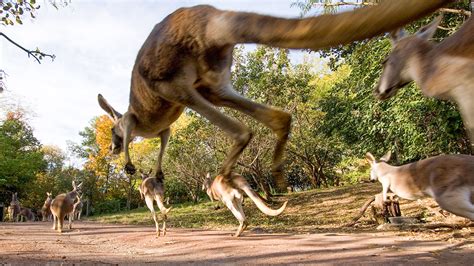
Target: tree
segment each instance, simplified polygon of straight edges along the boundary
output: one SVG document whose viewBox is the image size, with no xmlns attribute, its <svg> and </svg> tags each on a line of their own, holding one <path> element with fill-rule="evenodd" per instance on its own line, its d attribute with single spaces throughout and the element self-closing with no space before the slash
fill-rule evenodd
<svg viewBox="0 0 474 266">
<path fill-rule="evenodd" d="M 36 175 L 40 172 L 45 169 L 46 165 L 43 159 L 43 155 L 41 151 L 41 145 L 34 135 L 32 129 L 26 121 L 22 112 L 18 111 L 8 113 L 5 120 L 0 123 L 0 202 L 5 202 L 9 201 L 10 197 L 9 193 L 14 192 L 19 192 L 19 197 L 23 196 L 26 189 L 35 179 Z"/>
</svg>

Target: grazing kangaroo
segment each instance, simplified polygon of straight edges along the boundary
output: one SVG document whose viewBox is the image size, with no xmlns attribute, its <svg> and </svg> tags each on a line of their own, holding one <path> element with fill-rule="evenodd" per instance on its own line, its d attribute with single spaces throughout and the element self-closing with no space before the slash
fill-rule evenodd
<svg viewBox="0 0 474 266">
<path fill-rule="evenodd" d="M 42 216 L 42 221 L 51 221 L 51 212 L 50 208 L 52 200 L 52 193 L 50 192 L 46 192 L 47 196 L 47 198 L 44 203 L 41 210 Z"/>
<path fill-rule="evenodd" d="M 19 214 L 20 220 L 21 221 L 23 221 L 23 217 L 24 217 L 26 221 L 35 221 L 35 216 L 33 212 L 28 208 L 24 208 L 22 207 Z"/>
<path fill-rule="evenodd" d="M 82 183 L 76 186 L 75 181 L 72 181 L 73 190 L 69 192 L 58 195 L 54 199 L 51 204 L 51 210 L 53 217 L 53 230 L 57 230 L 60 233 L 62 233 L 64 220 L 65 216 L 68 215 L 69 221 L 68 229 L 72 229 L 72 222 L 73 216 L 72 214 L 74 206 L 74 202 L 81 190 Z"/>
<path fill-rule="evenodd" d="M 366 158 L 371 166 L 371 175 L 370 179 L 373 181 L 377 180 L 383 185 L 383 200 L 387 200 L 387 193 L 389 189 L 401 198 L 412 200 L 427 196 L 433 197 L 440 207 L 452 213 L 469 219 L 474 220 L 474 156 L 466 155 L 440 155 L 412 163 L 399 166 L 392 166 L 386 163 L 390 158 L 390 153 L 385 154 L 378 162 L 371 153 L 367 153 Z"/>
<path fill-rule="evenodd" d="M 9 210 L 9 215 L 11 220 L 15 222 L 18 222 L 21 209 L 20 204 L 17 197 L 17 192 L 16 192 L 12 194 L 12 199 L 10 203 Z"/>
<path fill-rule="evenodd" d="M 425 96 L 451 100 L 457 103 L 470 139 L 472 147 L 474 152 L 474 16 L 471 16 L 458 31 L 438 44 L 433 43 L 428 40 L 432 37 L 441 21 L 441 17 L 436 18 L 433 22 L 422 28 L 414 35 L 408 36 L 401 30 L 391 34 L 393 48 L 391 54 L 386 58 L 379 83 L 375 90 L 376 97 L 383 100 L 395 95 L 398 90 L 412 81 L 416 81 Z"/>
<path fill-rule="evenodd" d="M 154 209 L 154 201 L 156 201 L 159 208 L 162 214 L 163 218 L 163 225 L 162 229 L 164 237 L 166 234 L 166 228 L 167 214 L 171 208 L 165 208 L 163 203 L 164 195 L 164 189 L 163 178 L 151 177 L 150 178 L 149 174 L 141 173 L 142 182 L 139 188 L 141 198 L 145 200 L 146 205 L 151 212 L 155 223 L 157 237 L 160 236 L 160 230 L 158 221 L 156 213 Z"/>
<path fill-rule="evenodd" d="M 248 100 L 233 89 L 230 81 L 233 47 L 240 43 L 256 43 L 285 48 L 311 49 L 315 50 L 365 39 L 391 30 L 423 16 L 452 1 L 444 0 L 415 1 L 410 0 L 393 0 L 382 2 L 378 5 L 357 9 L 350 12 L 299 19 L 288 19 L 243 12 L 223 11 L 210 6 L 204 5 L 178 9 L 155 26 L 138 53 L 132 72 L 129 105 L 128 110 L 123 115 L 117 111 L 99 94 L 98 99 L 100 105 L 112 118 L 114 122 L 112 129 L 112 153 L 117 154 L 124 150 L 125 156 L 125 170 L 132 175 L 136 170 L 130 159 L 128 150 L 130 141 L 137 136 L 148 138 L 161 137 L 161 145 L 157 164 L 154 170 L 155 177 L 162 177 L 161 161 L 170 133 L 169 126 L 176 121 L 186 106 L 195 111 L 225 132 L 234 140 L 234 144 L 230 149 L 220 171 L 224 177 L 230 178 L 232 169 L 242 152 L 250 141 L 252 134 L 247 126 L 221 112 L 217 107 L 229 107 L 246 114 L 259 121 L 272 130 L 277 138 L 273 156 L 272 171 L 278 191 L 286 191 L 287 183 L 282 173 L 284 149 L 290 132 L 291 115 L 286 112 Z"/>
<path fill-rule="evenodd" d="M 73 207 L 73 214 L 72 212 L 73 219 L 80 220 L 83 206 L 82 197 L 82 195 L 78 196 L 77 195 L 77 200 Z"/>
<path fill-rule="evenodd" d="M 226 179 L 221 175 L 216 176 L 216 177 L 210 186 L 206 188 L 206 193 L 216 200 L 220 200 L 229 208 L 240 224 L 234 236 L 235 237 L 239 237 L 246 228 L 248 224 L 247 225 L 245 214 L 242 207 L 243 198 L 243 193 L 247 194 L 251 200 L 255 203 L 259 210 L 265 214 L 271 216 L 276 216 L 282 213 L 286 207 L 287 203 L 286 200 L 279 209 L 275 210 L 269 208 L 259 196 L 258 194 L 254 192 L 244 177 L 238 174 L 233 173 L 230 180 Z"/>
</svg>

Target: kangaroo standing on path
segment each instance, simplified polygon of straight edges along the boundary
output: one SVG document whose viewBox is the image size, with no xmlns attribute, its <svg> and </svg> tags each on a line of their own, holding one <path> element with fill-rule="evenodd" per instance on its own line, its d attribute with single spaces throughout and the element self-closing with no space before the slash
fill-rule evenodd
<svg viewBox="0 0 474 266">
<path fill-rule="evenodd" d="M 68 229 L 72 229 L 72 218 L 73 220 L 72 214 L 74 206 L 74 201 L 78 196 L 81 191 L 82 182 L 76 186 L 75 181 L 72 181 L 73 190 L 69 192 L 58 195 L 54 199 L 51 204 L 51 210 L 53 217 L 53 230 L 57 230 L 60 233 L 62 233 L 64 220 L 65 216 L 68 215 L 69 221 Z"/>
<path fill-rule="evenodd" d="M 17 222 L 19 221 L 19 217 L 21 210 L 20 204 L 17 197 L 18 192 L 16 192 L 12 194 L 12 199 L 10 203 L 9 210 L 10 219 L 15 222 Z"/>
<path fill-rule="evenodd" d="M 242 205 L 244 198 L 243 193 L 247 194 L 251 200 L 255 203 L 259 210 L 265 214 L 271 216 L 276 216 L 282 213 L 286 207 L 287 201 L 277 210 L 270 209 L 259 196 L 258 194 L 254 192 L 243 176 L 233 173 L 230 182 L 221 175 L 217 176 L 209 187 L 206 188 L 207 194 L 212 196 L 213 199 L 220 200 L 228 207 L 239 222 L 239 227 L 233 237 L 239 237 L 242 232 L 246 229 L 247 225 L 245 214 L 243 210 Z"/>
<path fill-rule="evenodd" d="M 80 220 L 83 206 L 82 197 L 82 195 L 81 195 L 77 197 L 77 200 L 75 204 L 74 203 L 73 211 L 73 215 L 72 213 L 73 219 Z"/>
<path fill-rule="evenodd" d="M 471 142 L 472 151 L 474 152 L 474 16 L 471 16 L 458 31 L 438 44 L 428 41 L 434 34 L 441 21 L 441 17 L 436 18 L 432 23 L 422 28 L 412 36 L 408 36 L 401 30 L 391 34 L 393 50 L 385 61 L 379 84 L 375 90 L 376 97 L 383 100 L 392 97 L 401 88 L 412 81 L 416 82 L 425 96 L 451 100 L 456 102 L 462 116 L 463 121 Z"/>
<path fill-rule="evenodd" d="M 52 200 L 52 193 L 50 192 L 46 192 L 47 196 L 47 198 L 44 203 L 41 210 L 42 216 L 42 221 L 51 221 L 51 212 L 50 208 Z"/>
<path fill-rule="evenodd" d="M 412 163 L 399 166 L 392 166 L 386 163 L 390 158 L 390 152 L 377 161 L 371 153 L 367 153 L 366 158 L 371 166 L 370 180 L 374 181 L 377 180 L 383 185 L 383 200 L 387 200 L 387 192 L 390 190 L 397 195 L 402 198 L 413 200 L 426 196 L 431 196 L 438 203 L 440 207 L 452 213 L 469 219 L 474 221 L 474 156 L 466 155 L 440 155 Z"/>
<path fill-rule="evenodd" d="M 141 173 L 142 182 L 139 188 L 141 198 L 145 200 L 146 205 L 152 214 L 155 224 L 157 237 L 161 236 L 160 235 L 160 230 L 158 220 L 156 213 L 154 209 L 154 201 L 156 201 L 159 208 L 162 214 L 163 220 L 163 225 L 162 229 L 164 237 L 166 234 L 166 228 L 167 214 L 171 208 L 166 208 L 163 203 L 164 195 L 164 187 L 163 180 L 155 177 L 150 177 L 149 174 Z"/>
<path fill-rule="evenodd" d="M 117 111 L 99 94 L 98 98 L 100 106 L 112 117 L 114 124 L 112 131 L 112 151 L 116 154 L 125 151 L 125 170 L 132 175 L 136 171 L 129 155 L 129 144 L 136 135 L 147 138 L 160 137 L 162 143 L 154 173 L 155 177 L 162 176 L 161 161 L 170 133 L 170 125 L 178 119 L 185 107 L 192 109 L 225 132 L 234 142 L 219 172 L 226 178 L 231 178 L 231 172 L 240 155 L 251 140 L 252 133 L 247 126 L 221 112 L 217 107 L 228 107 L 246 114 L 270 128 L 277 137 L 272 162 L 272 171 L 278 191 L 287 191 L 287 182 L 283 175 L 283 156 L 291 125 L 291 115 L 284 111 L 251 101 L 234 90 L 230 81 L 233 47 L 240 43 L 256 43 L 285 48 L 311 49 L 315 50 L 365 39 L 391 30 L 423 16 L 452 1 L 453 0 L 391 0 L 382 2 L 378 5 L 357 9 L 350 12 L 299 19 L 288 19 L 243 12 L 224 11 L 205 5 L 177 9 L 155 26 L 138 53 L 132 72 L 129 108 L 123 115 Z"/>
</svg>

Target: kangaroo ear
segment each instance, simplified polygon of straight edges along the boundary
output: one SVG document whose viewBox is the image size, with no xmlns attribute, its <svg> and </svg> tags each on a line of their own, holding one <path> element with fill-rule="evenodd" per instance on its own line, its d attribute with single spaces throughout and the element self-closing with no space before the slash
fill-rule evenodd
<svg viewBox="0 0 474 266">
<path fill-rule="evenodd" d="M 381 159 L 380 157 L 380 161 L 387 162 L 390 160 L 391 155 L 391 151 L 388 151 Z"/>
<path fill-rule="evenodd" d="M 376 161 L 375 157 L 369 152 L 367 152 L 366 155 L 366 160 L 370 163 L 368 164 L 373 165 Z"/>
<path fill-rule="evenodd" d="M 209 171 L 206 175 L 206 179 L 210 179 L 211 177 Z"/>
<path fill-rule="evenodd" d="M 396 44 L 399 40 L 403 38 L 407 35 L 405 31 L 401 28 L 394 31 L 390 32 L 389 36 L 391 41 L 392 45 Z"/>
<path fill-rule="evenodd" d="M 416 32 L 416 36 L 417 36 L 420 38 L 427 40 L 431 38 L 432 38 L 435 33 L 437 28 L 441 21 L 443 17 L 444 16 L 440 15 L 434 19 L 431 23 L 421 28 Z"/>
<path fill-rule="evenodd" d="M 122 117 L 122 114 L 116 111 L 105 99 L 101 94 L 98 94 L 98 100 L 99 104 L 103 110 L 107 112 L 111 118 L 115 121 Z"/>
</svg>

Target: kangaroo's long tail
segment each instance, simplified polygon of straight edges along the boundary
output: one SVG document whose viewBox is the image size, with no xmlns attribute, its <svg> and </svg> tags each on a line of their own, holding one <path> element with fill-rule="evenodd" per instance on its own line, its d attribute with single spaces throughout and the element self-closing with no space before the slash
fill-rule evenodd
<svg viewBox="0 0 474 266">
<path fill-rule="evenodd" d="M 243 178 L 239 178 L 237 179 L 233 179 L 233 183 L 240 189 L 244 191 L 255 204 L 256 204 L 257 208 L 265 214 L 271 216 L 276 216 L 282 213 L 286 207 L 287 203 L 287 201 L 285 201 L 281 207 L 275 210 L 268 207 L 265 203 Z"/>
<path fill-rule="evenodd" d="M 318 16 L 301 19 L 288 19 L 243 12 L 222 11 L 215 9 L 209 10 L 205 36 L 209 42 L 218 46 L 233 45 L 239 43 L 256 43 L 285 48 L 320 49 L 347 43 L 372 37 L 395 29 L 424 16 L 449 3 L 454 0 L 386 0 L 379 4 L 342 13 Z"/>
</svg>

